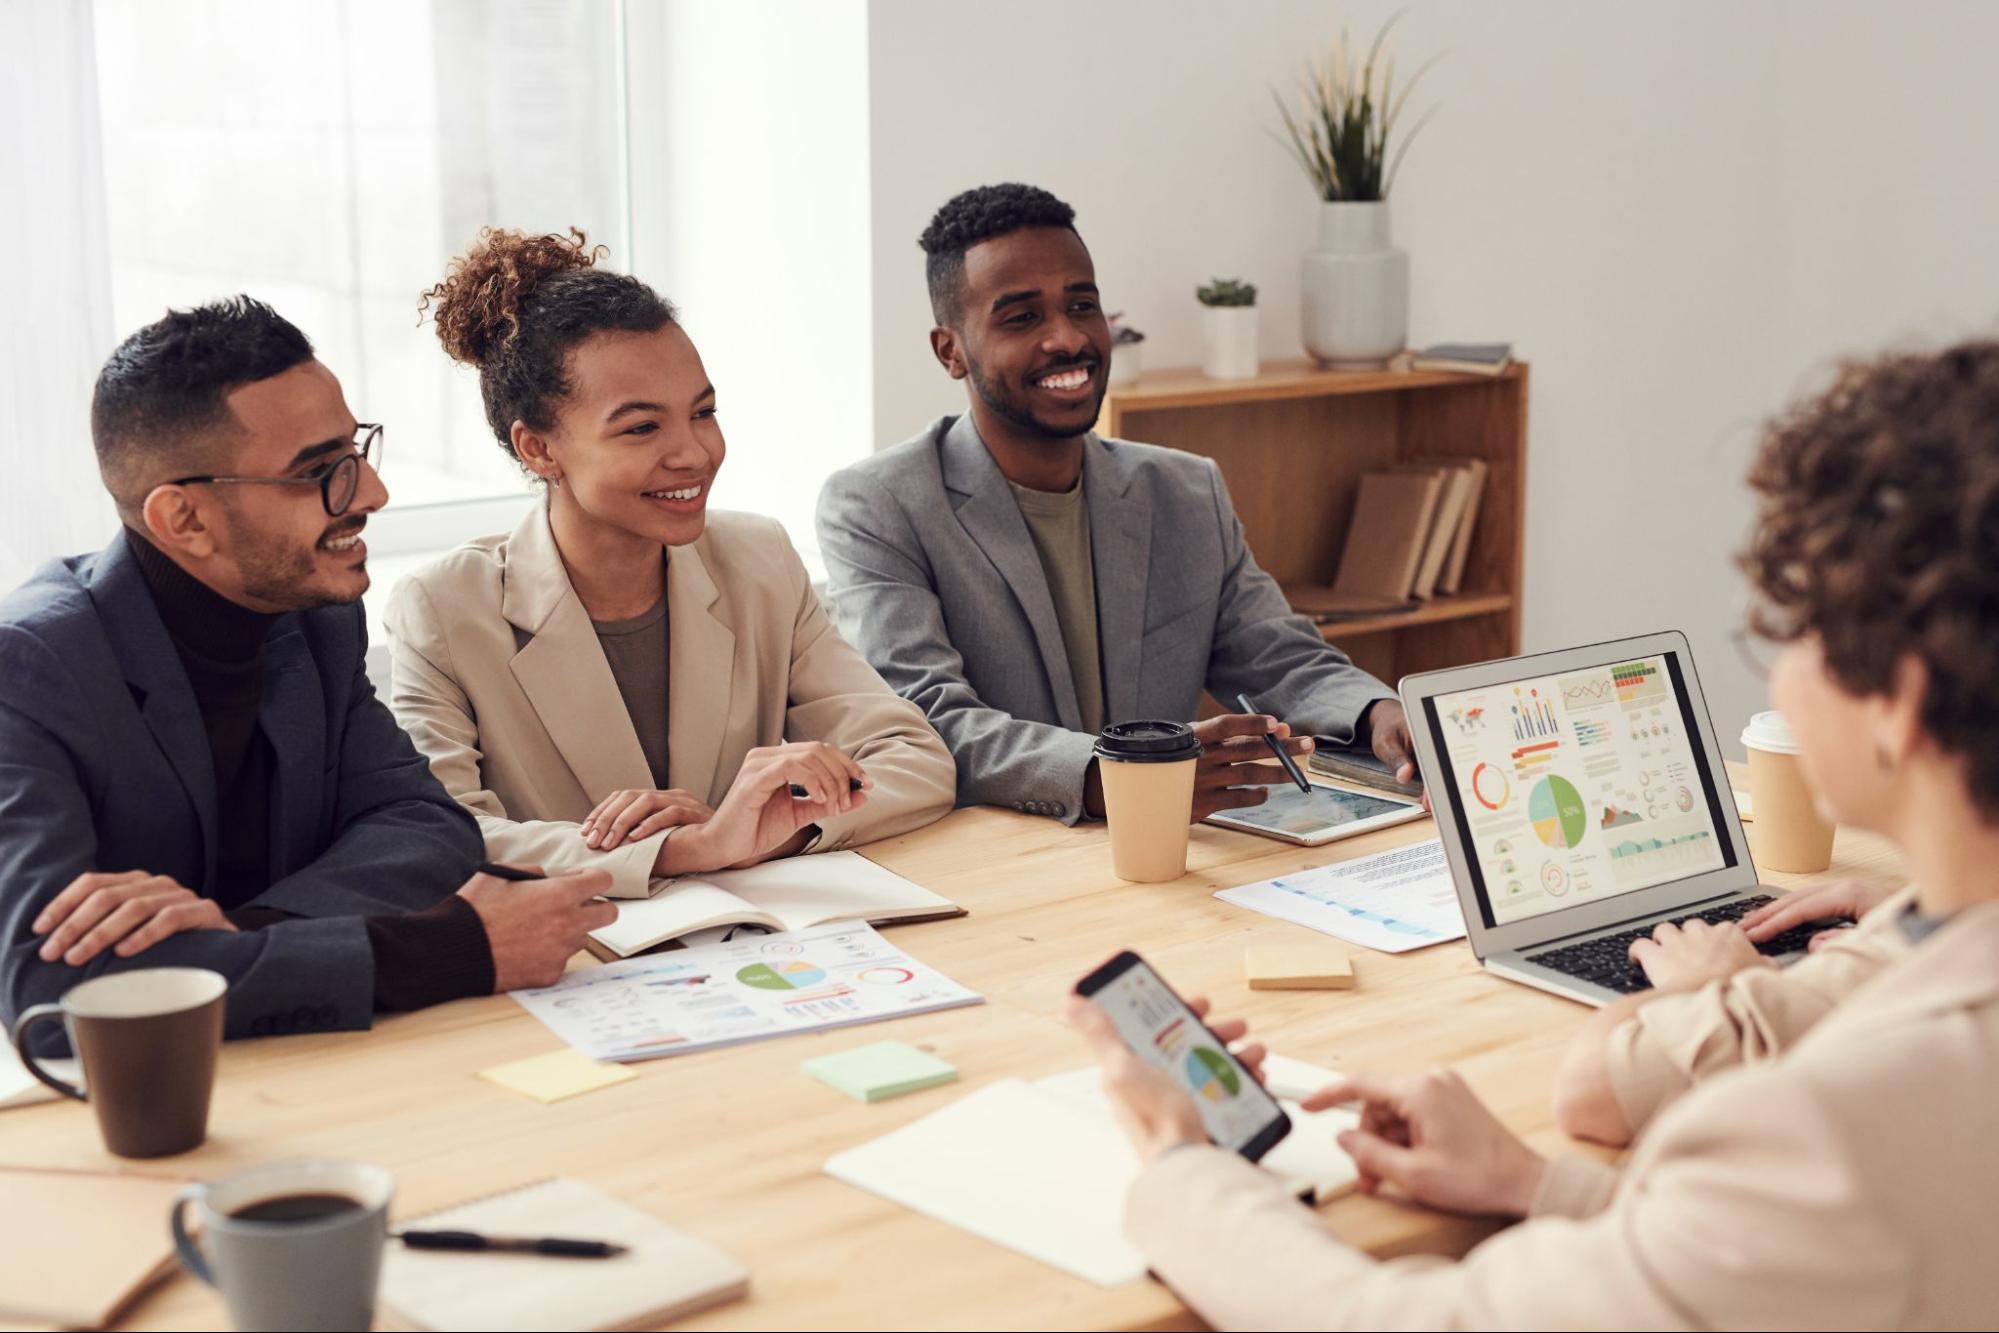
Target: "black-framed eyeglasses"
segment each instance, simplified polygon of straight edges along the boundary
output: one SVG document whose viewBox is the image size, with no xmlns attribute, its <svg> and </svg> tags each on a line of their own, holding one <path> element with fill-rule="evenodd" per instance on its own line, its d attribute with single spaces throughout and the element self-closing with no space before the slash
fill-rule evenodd
<svg viewBox="0 0 1999 1333">
<path fill-rule="evenodd" d="M 272 477 L 206 475 L 187 476 L 165 483 L 171 485 L 212 484 L 269 484 L 314 485 L 318 487 L 325 512 L 330 517 L 339 517 L 346 512 L 358 491 L 361 463 L 366 462 L 379 471 L 385 454 L 384 427 L 376 423 L 357 423 L 353 450 L 300 476 Z"/>
</svg>

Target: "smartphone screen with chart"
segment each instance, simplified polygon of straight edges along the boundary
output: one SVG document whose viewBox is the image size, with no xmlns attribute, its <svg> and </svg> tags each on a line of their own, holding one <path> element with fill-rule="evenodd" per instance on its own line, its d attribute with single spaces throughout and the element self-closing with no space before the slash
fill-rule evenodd
<svg viewBox="0 0 1999 1333">
<path fill-rule="evenodd" d="M 1486 925 L 1503 925 L 1733 865 L 1733 855 L 1721 829 L 1720 795 L 1708 768 L 1677 654 L 1671 652 L 1554 675 L 1507 682 L 1429 699 L 1425 706 L 1456 801 Z"/>
<path fill-rule="evenodd" d="M 1291 1123 L 1282 1108 L 1148 964 L 1127 950 L 1078 983 L 1077 992 L 1103 1008 L 1127 1046 L 1139 1057 L 1168 1075 L 1193 1098 L 1211 1140 L 1255 1161 L 1289 1133 Z"/>
</svg>

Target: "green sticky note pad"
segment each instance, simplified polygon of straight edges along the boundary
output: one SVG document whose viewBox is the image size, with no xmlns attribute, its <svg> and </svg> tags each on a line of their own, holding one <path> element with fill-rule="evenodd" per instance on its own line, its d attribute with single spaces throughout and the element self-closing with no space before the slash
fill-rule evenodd
<svg viewBox="0 0 1999 1333">
<path fill-rule="evenodd" d="M 864 1102 L 876 1102 L 954 1081 L 958 1072 L 953 1064 L 899 1041 L 891 1040 L 807 1060 L 801 1065 L 806 1074 L 849 1096 Z"/>
</svg>

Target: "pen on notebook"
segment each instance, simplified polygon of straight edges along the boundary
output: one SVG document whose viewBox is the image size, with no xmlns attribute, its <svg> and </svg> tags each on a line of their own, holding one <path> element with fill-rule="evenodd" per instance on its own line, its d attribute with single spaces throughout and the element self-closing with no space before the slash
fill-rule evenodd
<svg viewBox="0 0 1999 1333">
<path fill-rule="evenodd" d="M 526 1253 L 554 1257 L 609 1258 L 627 1253 L 627 1247 L 611 1242 L 557 1238 L 513 1238 L 488 1236 L 475 1232 L 452 1230 L 406 1230 L 396 1233 L 396 1238 L 413 1249 L 461 1251 Z"/>
<path fill-rule="evenodd" d="M 1263 738 L 1302 793 L 1311 794 L 1312 787 L 1283 745 L 1273 733 L 1266 731 Z M 1263 713 L 1246 693 L 1238 693 L 1237 701 L 1242 713 L 1254 715 Z"/>
<path fill-rule="evenodd" d="M 801 784 L 793 783 L 789 785 L 789 794 L 795 798 L 804 798 L 809 794 Z M 849 792 L 859 792 L 864 788 L 861 781 L 850 776 L 849 781 Z"/>
</svg>

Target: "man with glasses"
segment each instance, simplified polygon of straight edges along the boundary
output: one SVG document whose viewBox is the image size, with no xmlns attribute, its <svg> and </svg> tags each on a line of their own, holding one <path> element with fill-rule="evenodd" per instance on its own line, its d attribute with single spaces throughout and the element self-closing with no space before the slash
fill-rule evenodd
<svg viewBox="0 0 1999 1333">
<path fill-rule="evenodd" d="M 554 981 L 587 932 L 612 920 L 602 871 L 513 884 L 473 873 L 483 851 L 475 821 L 438 785 L 365 676 L 366 519 L 389 498 L 378 474 L 384 428 L 355 422 L 337 382 L 301 332 L 264 304 L 242 297 L 168 315 L 127 339 L 103 367 L 92 403 L 92 432 L 101 472 L 126 526 L 106 550 L 49 564 L 0 606 L 0 994 L 5 1020 L 105 970 L 167 965 L 208 967 L 229 978 L 228 1036 L 365 1028 L 374 1013 Z"/>
</svg>

